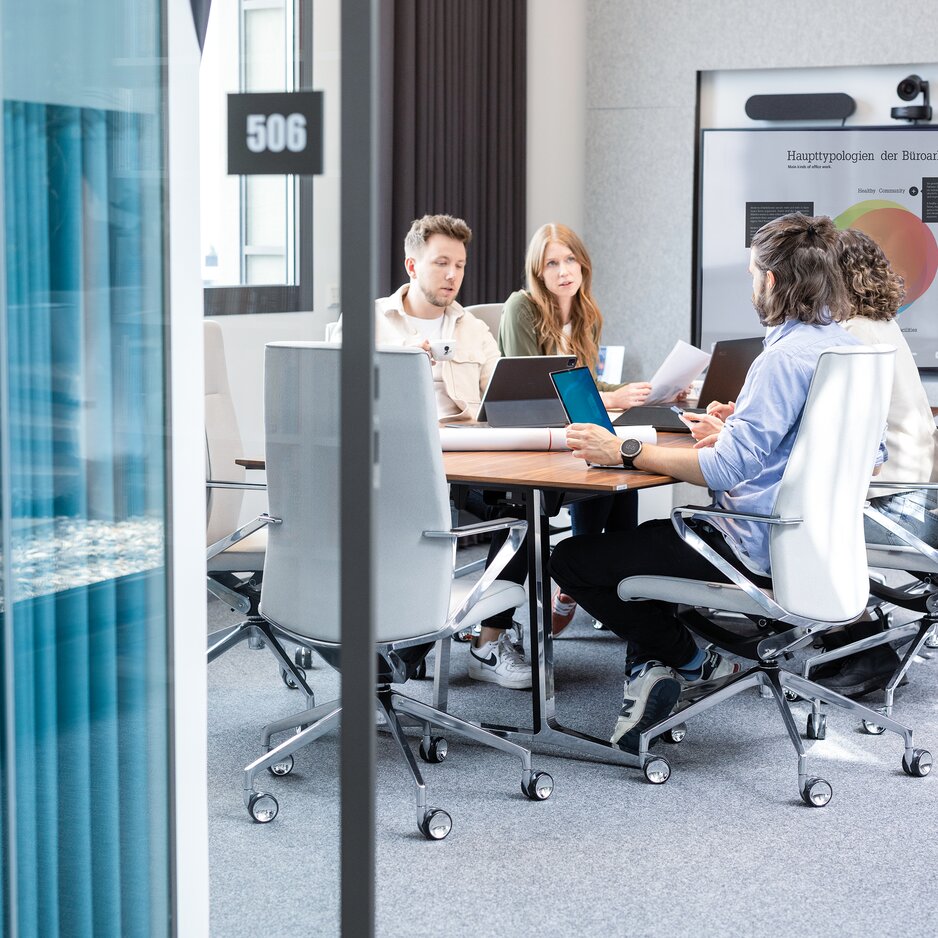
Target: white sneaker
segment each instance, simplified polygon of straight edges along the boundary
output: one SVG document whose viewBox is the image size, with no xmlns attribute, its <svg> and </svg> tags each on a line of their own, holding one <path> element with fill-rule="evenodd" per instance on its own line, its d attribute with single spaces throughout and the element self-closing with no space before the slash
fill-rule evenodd
<svg viewBox="0 0 938 938">
<path fill-rule="evenodd" d="M 624 750 L 637 753 L 639 734 L 649 727 L 670 715 L 680 695 L 681 685 L 673 670 L 656 660 L 651 660 L 627 673 L 624 683 L 623 705 L 610 741 Z"/>
<path fill-rule="evenodd" d="M 468 673 L 470 678 L 477 680 L 499 684 L 504 687 L 516 689 L 526 689 L 532 686 L 531 667 L 512 645 L 507 632 L 503 631 L 497 642 L 489 642 L 480 647 L 470 647 Z"/>
</svg>

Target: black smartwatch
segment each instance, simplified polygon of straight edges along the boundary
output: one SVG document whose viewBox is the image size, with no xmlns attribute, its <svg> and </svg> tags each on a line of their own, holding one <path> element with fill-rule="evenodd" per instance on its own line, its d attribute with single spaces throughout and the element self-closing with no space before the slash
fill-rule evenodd
<svg viewBox="0 0 938 938">
<path fill-rule="evenodd" d="M 620 453 L 622 460 L 623 467 L 626 469 L 634 469 L 634 460 L 641 454 L 643 447 L 642 441 L 630 438 L 623 441 L 620 447 Z"/>
</svg>

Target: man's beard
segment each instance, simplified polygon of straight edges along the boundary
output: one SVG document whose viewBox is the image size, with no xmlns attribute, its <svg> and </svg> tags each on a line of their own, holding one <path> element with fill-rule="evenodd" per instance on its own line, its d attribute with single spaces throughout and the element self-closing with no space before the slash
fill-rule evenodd
<svg viewBox="0 0 938 938">
<path fill-rule="evenodd" d="M 766 301 L 767 295 L 765 287 L 765 280 L 762 280 L 758 294 L 754 292 L 752 295 L 752 303 L 759 317 L 760 324 L 764 326 L 767 324 L 767 320 Z"/>
<path fill-rule="evenodd" d="M 455 299 L 455 293 L 448 297 L 429 288 L 418 280 L 418 285 L 426 301 L 432 305 L 441 309 L 448 307 Z"/>
</svg>

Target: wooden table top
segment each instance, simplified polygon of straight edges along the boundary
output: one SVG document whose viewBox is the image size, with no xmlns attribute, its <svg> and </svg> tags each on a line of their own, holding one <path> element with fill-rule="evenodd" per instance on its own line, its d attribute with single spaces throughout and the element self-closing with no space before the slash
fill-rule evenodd
<svg viewBox="0 0 938 938">
<path fill-rule="evenodd" d="M 567 451 L 547 452 L 540 451 L 506 452 L 481 451 L 477 452 L 443 452 L 444 465 L 448 481 L 455 482 L 508 486 L 526 486 L 557 489 L 613 492 L 669 484 L 675 481 L 672 477 L 645 472 L 590 467 Z M 659 433 L 658 444 L 664 446 L 688 447 L 694 445 L 690 434 L 674 433 Z"/>
</svg>

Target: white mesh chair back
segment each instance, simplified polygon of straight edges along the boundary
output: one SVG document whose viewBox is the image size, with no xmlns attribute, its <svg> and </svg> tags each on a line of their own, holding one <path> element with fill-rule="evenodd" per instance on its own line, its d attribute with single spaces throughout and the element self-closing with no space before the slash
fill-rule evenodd
<svg viewBox="0 0 938 938">
<path fill-rule="evenodd" d="M 205 319 L 204 326 L 206 454 L 206 479 L 229 482 L 244 481 L 245 471 L 233 461 L 243 456 L 241 439 L 229 384 L 223 336 L 219 323 Z M 241 490 L 208 488 L 207 493 L 207 544 L 211 544 L 228 535 L 238 527 L 243 495 Z"/>
<path fill-rule="evenodd" d="M 895 352 L 890 346 L 846 346 L 827 350 L 820 356 L 805 405 L 804 414 L 778 493 L 774 513 L 783 518 L 804 518 L 801 524 L 770 527 L 770 555 L 774 594 L 781 606 L 792 613 L 823 621 L 844 621 L 862 612 L 869 594 L 867 561 L 862 515 L 868 484 L 886 421 Z"/>
<path fill-rule="evenodd" d="M 326 343 L 269 343 L 265 362 L 265 407 L 267 482 L 270 514 L 283 523 L 270 526 L 260 611 L 266 618 L 291 632 L 323 642 L 339 643 L 339 511 L 341 482 L 339 388 L 340 347 Z M 450 530 L 451 521 L 429 360 L 421 350 L 378 351 L 378 382 L 379 474 L 375 495 L 376 639 L 383 643 L 425 635 L 441 627 L 447 618 L 453 565 L 453 549 L 450 539 L 422 537 L 423 530 Z"/>
<path fill-rule="evenodd" d="M 498 340 L 499 328 L 500 321 L 503 309 L 503 304 L 497 303 L 495 304 L 481 304 L 464 307 L 466 310 L 485 323 L 496 340 Z"/>
</svg>

